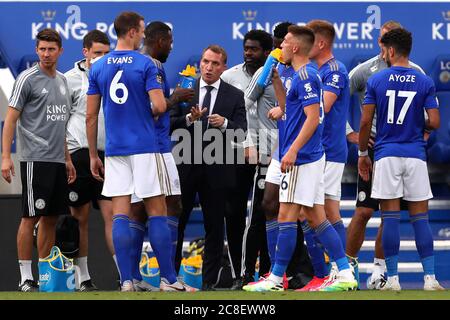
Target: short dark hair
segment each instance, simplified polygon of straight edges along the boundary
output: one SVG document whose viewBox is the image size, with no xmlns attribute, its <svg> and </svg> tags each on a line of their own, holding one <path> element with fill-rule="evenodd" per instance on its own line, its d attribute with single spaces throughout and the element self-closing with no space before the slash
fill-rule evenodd
<svg viewBox="0 0 450 320">
<path fill-rule="evenodd" d="M 217 54 L 221 54 L 222 55 L 222 59 L 225 65 L 227 62 L 227 54 L 224 48 L 218 45 L 210 45 L 204 49 L 202 53 L 202 59 L 204 54 L 207 50 L 210 50 Z"/>
<path fill-rule="evenodd" d="M 400 55 L 408 58 L 412 48 L 412 33 L 407 30 L 403 28 L 396 28 L 389 31 L 382 36 L 380 41 L 386 48 L 392 47 L 395 49 L 396 53 Z"/>
<path fill-rule="evenodd" d="M 93 45 L 93 43 L 99 43 L 110 46 L 110 41 L 107 35 L 103 32 L 99 30 L 95 29 L 90 31 L 84 36 L 83 41 L 83 48 L 90 49 Z"/>
<path fill-rule="evenodd" d="M 274 28 L 273 32 L 273 36 L 277 38 L 284 39 L 284 38 L 288 32 L 288 27 L 292 25 L 293 25 L 293 23 L 288 21 L 286 21 L 279 24 Z"/>
<path fill-rule="evenodd" d="M 248 32 L 247 32 L 244 37 L 244 45 L 247 40 L 251 40 L 258 41 L 260 44 L 263 50 L 266 51 L 271 50 L 273 47 L 273 40 L 271 35 L 265 31 L 263 30 L 252 30 Z"/>
<path fill-rule="evenodd" d="M 330 43 L 333 43 L 335 36 L 336 33 L 333 25 L 329 22 L 325 20 L 321 20 L 318 19 L 308 22 L 306 26 L 313 30 L 314 34 L 319 34 L 324 37 L 330 41 Z"/>
<path fill-rule="evenodd" d="M 303 54 L 308 54 L 314 44 L 315 38 L 315 36 L 313 30 L 308 27 L 304 26 L 292 25 L 288 27 L 288 33 L 290 33 L 296 38 L 300 40 L 304 46 L 304 52 L 301 53 Z"/>
<path fill-rule="evenodd" d="M 171 29 L 168 25 L 163 22 L 159 21 L 154 21 L 147 25 L 144 32 L 145 36 L 144 43 L 146 45 L 156 42 L 158 39 L 163 38 L 168 36 L 171 31 Z"/>
<path fill-rule="evenodd" d="M 134 29 L 138 30 L 140 26 L 140 21 L 144 21 L 144 18 L 136 12 L 127 11 L 119 14 L 116 18 L 114 22 L 114 28 L 118 38 L 120 38 L 124 36 L 128 33 L 129 30 Z"/>
<path fill-rule="evenodd" d="M 61 37 L 58 32 L 53 29 L 49 28 L 45 28 L 38 33 L 36 37 L 36 47 L 38 47 L 40 41 L 52 42 L 56 42 L 59 48 L 63 47 L 62 46 L 62 41 Z"/>
</svg>

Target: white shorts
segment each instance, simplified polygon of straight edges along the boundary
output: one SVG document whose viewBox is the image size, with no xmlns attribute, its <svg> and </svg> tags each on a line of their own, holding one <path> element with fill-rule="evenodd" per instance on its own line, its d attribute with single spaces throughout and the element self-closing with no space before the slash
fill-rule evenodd
<svg viewBox="0 0 450 320">
<path fill-rule="evenodd" d="M 165 194 L 165 174 L 163 160 L 162 156 L 158 153 L 147 153 L 125 156 L 119 156 L 105 157 L 105 179 L 102 194 L 108 197 L 130 195 L 134 193 L 141 198 L 147 198 Z"/>
<path fill-rule="evenodd" d="M 345 164 L 341 163 L 326 161 L 324 175 L 324 180 L 325 198 L 333 200 L 340 201 L 341 197 L 341 183 L 343 175 Z"/>
<path fill-rule="evenodd" d="M 265 179 L 265 181 L 276 185 L 280 185 L 281 177 L 282 174 L 281 169 L 281 162 L 275 159 L 271 159 L 271 161 L 268 167 Z"/>
<path fill-rule="evenodd" d="M 314 204 L 324 205 L 324 177 L 325 157 L 324 155 L 321 159 L 314 162 L 295 166 L 289 173 L 282 173 L 282 177 L 280 187 L 279 201 L 285 203 L 294 203 L 313 208 Z"/>
<path fill-rule="evenodd" d="M 166 186 L 167 186 L 165 195 L 168 196 L 177 195 L 181 195 L 180 181 L 177 169 L 174 158 L 171 152 L 162 154 L 163 160 L 164 167 L 163 165 L 166 181 Z M 141 202 L 142 198 L 138 197 L 133 192 L 131 199 L 131 203 Z"/>
<path fill-rule="evenodd" d="M 385 157 L 375 162 L 373 170 L 373 180 L 371 197 L 377 199 L 391 199 L 402 198 L 407 201 L 422 201 L 430 199 L 433 197 L 430 184 L 426 162 L 416 158 L 394 157 Z"/>
</svg>

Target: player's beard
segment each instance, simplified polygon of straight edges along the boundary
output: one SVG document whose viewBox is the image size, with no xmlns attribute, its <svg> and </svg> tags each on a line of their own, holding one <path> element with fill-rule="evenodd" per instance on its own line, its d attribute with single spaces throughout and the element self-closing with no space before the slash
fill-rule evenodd
<svg viewBox="0 0 450 320">
<path fill-rule="evenodd" d="M 392 64 L 388 56 L 387 55 L 385 61 L 388 67 L 391 67 L 392 65 Z"/>
</svg>

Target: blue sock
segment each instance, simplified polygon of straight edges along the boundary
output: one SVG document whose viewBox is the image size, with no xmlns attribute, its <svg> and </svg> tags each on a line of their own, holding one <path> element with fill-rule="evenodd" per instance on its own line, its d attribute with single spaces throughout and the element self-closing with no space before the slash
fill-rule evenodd
<svg viewBox="0 0 450 320">
<path fill-rule="evenodd" d="M 272 268 L 275 264 L 276 252 L 276 246 L 278 238 L 279 231 L 279 227 L 277 219 L 272 219 L 274 220 L 266 221 L 266 226 L 267 242 L 271 266 Z"/>
<path fill-rule="evenodd" d="M 383 249 L 385 257 L 388 278 L 397 275 L 398 275 L 398 257 L 400 245 L 400 234 L 399 230 L 400 218 L 400 211 L 391 211 L 389 212 L 382 212 L 383 221 L 382 240 Z"/>
<path fill-rule="evenodd" d="M 339 236 L 336 231 L 333 227 L 328 220 L 326 220 L 315 229 L 316 235 L 317 237 L 329 254 L 331 259 L 336 262 L 339 271 L 347 269 L 351 269 L 345 255 L 344 249 L 340 240 Z"/>
<path fill-rule="evenodd" d="M 301 223 L 301 224 L 305 239 L 308 252 L 310 256 L 312 265 L 314 270 L 314 275 L 319 278 L 325 278 L 328 274 L 328 269 L 325 262 L 324 253 L 322 249 L 315 240 L 315 233 L 310 227 L 306 220 Z"/>
<path fill-rule="evenodd" d="M 421 259 L 425 275 L 431 275 L 435 274 L 434 265 L 433 240 L 432 234 L 427 213 L 422 213 L 410 217 L 414 229 L 415 235 L 415 240 L 417 249 Z"/>
<path fill-rule="evenodd" d="M 338 220 L 340 221 L 336 222 L 333 224 L 332 225 L 338 234 L 340 238 L 344 249 L 346 248 L 346 230 L 342 220 Z"/>
<path fill-rule="evenodd" d="M 130 225 L 131 241 L 132 243 L 130 253 L 132 265 L 131 266 L 131 272 L 133 279 L 141 281 L 142 279 L 139 266 L 141 258 L 142 251 L 142 247 L 145 233 L 145 225 L 137 221 L 130 221 L 129 227 Z"/>
<path fill-rule="evenodd" d="M 172 244 L 172 260 L 175 264 L 176 249 L 177 247 L 178 237 L 178 232 L 179 220 L 177 217 L 173 216 L 168 216 L 167 218 L 171 236 Z"/>
<path fill-rule="evenodd" d="M 170 230 L 168 226 L 167 220 L 167 216 L 154 216 L 148 218 L 148 235 L 150 243 L 157 259 L 159 265 L 160 273 L 161 277 L 165 278 L 171 283 L 177 282 L 176 273 L 174 267 L 174 263 L 172 259 L 172 250 Z"/>
<path fill-rule="evenodd" d="M 128 216 L 121 214 L 117 214 L 113 216 L 112 233 L 114 248 L 117 260 L 117 263 L 119 267 L 121 283 L 128 280 L 132 280 L 131 271 L 131 259 L 130 250 L 132 245 L 130 229 L 129 225 L 130 221 Z"/>
<path fill-rule="evenodd" d="M 282 278 L 290 261 L 295 250 L 297 238 L 297 222 L 285 222 L 283 223 L 279 223 L 279 232 L 278 239 L 276 247 L 276 260 L 271 272 L 271 273 Z"/>
</svg>

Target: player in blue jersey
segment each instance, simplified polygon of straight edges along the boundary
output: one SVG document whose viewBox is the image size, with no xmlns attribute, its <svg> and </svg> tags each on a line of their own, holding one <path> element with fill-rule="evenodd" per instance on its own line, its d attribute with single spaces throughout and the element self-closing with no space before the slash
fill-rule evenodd
<svg viewBox="0 0 450 320">
<path fill-rule="evenodd" d="M 103 195 L 112 197 L 113 215 L 113 241 L 121 278 L 122 291 L 135 291 L 132 281 L 130 252 L 132 239 L 129 217 L 130 213 L 130 198 L 133 193 L 143 199 L 148 216 L 148 237 L 159 263 L 161 275 L 161 290 L 185 290 L 183 286 L 177 282 L 176 275 L 171 257 L 171 245 L 170 232 L 167 222 L 165 196 L 165 174 L 163 169 L 164 163 L 160 153 L 154 118 L 166 112 L 166 103 L 157 69 L 152 60 L 136 51 L 140 47 L 144 34 L 144 18 L 135 12 L 123 12 L 114 20 L 114 26 L 118 39 L 116 49 L 96 62 L 90 72 L 87 106 L 87 134 L 89 145 L 91 168 L 94 178 L 101 180 L 104 173 Z M 97 152 L 97 118 L 102 98 L 105 118 L 105 131 L 106 139 L 104 168 Z"/>
<path fill-rule="evenodd" d="M 316 62 L 323 85 L 323 100 L 325 117 L 322 138 L 326 159 L 324 175 L 325 203 L 325 210 L 327 218 L 338 233 L 344 248 L 346 247 L 346 231 L 339 210 L 341 194 L 341 182 L 347 157 L 346 124 L 347 114 L 350 101 L 349 80 L 346 68 L 342 63 L 334 58 L 332 49 L 335 36 L 335 30 L 332 24 L 323 20 L 311 20 L 307 25 L 315 33 L 315 42 L 309 57 Z M 303 225 L 305 233 L 311 232 L 312 236 L 306 235 L 308 250 L 317 252 L 310 252 L 311 257 L 318 257 L 319 261 L 314 261 L 316 276 L 302 291 L 308 291 L 317 289 L 325 282 L 329 283 L 336 275 L 336 263 L 332 262 L 333 266 L 329 278 L 323 254 L 319 246 L 308 242 L 314 238 L 313 231 L 308 229 L 307 222 L 303 221 Z"/>
<path fill-rule="evenodd" d="M 366 182 L 373 166 L 368 156 L 368 143 L 373 117 L 376 111 L 377 118 L 374 151 L 373 183 L 371 197 L 380 200 L 383 221 L 382 242 L 386 263 L 388 278 L 381 290 L 401 290 L 398 275 L 398 259 L 400 243 L 399 225 L 400 221 L 400 197 L 408 202 L 408 208 L 415 235 L 416 244 L 424 271 L 424 290 L 444 290 L 435 278 L 434 265 L 433 239 L 428 219 L 428 201 L 432 196 L 426 161 L 426 143 L 424 139 L 424 129 L 433 130 L 439 127 L 440 120 L 434 84 L 431 78 L 411 68 L 409 62 L 409 56 L 412 46 L 412 34 L 403 28 L 396 28 L 384 34 L 381 39 L 383 58 L 390 68 L 383 70 L 369 78 L 363 106 L 359 139 L 359 151 L 358 172 Z M 424 118 L 424 108 L 429 119 Z"/>
<path fill-rule="evenodd" d="M 181 193 L 179 177 L 175 161 L 171 152 L 171 141 L 169 133 L 170 125 L 170 119 L 169 112 L 167 111 L 159 116 L 155 124 L 160 152 L 164 159 L 164 170 L 166 173 L 168 185 L 166 189 L 166 194 L 167 216 L 169 228 L 171 233 L 172 255 L 172 260 L 175 261 L 175 256 L 178 237 L 178 218 L 181 213 Z M 162 82 L 162 87 L 167 104 L 167 108 L 177 103 L 190 100 L 194 95 L 194 89 L 176 88 L 170 96 L 170 88 L 163 65 L 167 60 L 172 48 L 173 40 L 172 31 L 168 25 L 159 21 L 153 21 L 146 26 L 144 33 L 145 37 L 144 42 L 144 53 L 152 58 L 158 70 L 158 75 Z M 147 217 L 143 201 L 133 193 L 131 201 L 132 202 L 131 211 L 131 220 L 130 224 L 133 246 L 131 253 L 133 262 L 132 269 L 133 282 L 137 290 L 144 291 L 155 291 L 156 288 L 144 281 L 141 276 L 139 266 L 145 232 L 145 224 Z M 185 285 L 187 290 L 192 291 L 195 289 Z"/>
<path fill-rule="evenodd" d="M 279 233 L 277 242 L 275 263 L 268 278 L 262 281 L 244 286 L 243 289 L 249 291 L 283 291 L 282 281 L 284 273 L 294 251 L 297 231 L 297 222 L 302 208 L 311 226 L 315 231 L 318 238 L 325 248 L 336 262 L 339 270 L 338 277 L 329 285 L 321 290 L 328 291 L 344 291 L 356 289 L 357 284 L 345 255 L 344 249 L 337 233 L 326 218 L 324 208 L 324 193 L 323 178 L 325 162 L 325 156 L 321 141 L 323 113 L 322 96 L 322 85 L 320 77 L 317 71 L 309 62 L 309 54 L 314 42 L 314 33 L 310 28 L 293 25 L 289 27 L 288 32 L 282 44 L 282 51 L 283 59 L 293 67 L 296 73 L 293 77 L 290 90 L 286 93 L 276 71 L 274 73 L 273 84 L 281 110 L 285 112 L 285 126 L 280 143 L 280 151 L 282 177 L 280 187 Z"/>
</svg>

